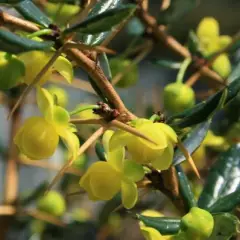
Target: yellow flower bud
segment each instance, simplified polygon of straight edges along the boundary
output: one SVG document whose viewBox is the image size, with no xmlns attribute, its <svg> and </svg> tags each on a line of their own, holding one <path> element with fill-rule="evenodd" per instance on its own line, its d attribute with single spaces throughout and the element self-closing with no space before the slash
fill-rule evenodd
<svg viewBox="0 0 240 240">
<path fill-rule="evenodd" d="M 227 78 L 231 72 L 231 64 L 227 54 L 222 54 L 216 58 L 212 65 L 212 69 L 218 73 L 222 78 Z"/>
<path fill-rule="evenodd" d="M 22 80 L 23 75 L 24 77 L 25 69 L 24 64 L 15 57 L 17 56 L 11 55 L 9 54 L 4 52 L 0 52 L 0 89 L 5 90 L 13 87 Z"/>
<path fill-rule="evenodd" d="M 212 216 L 208 211 L 201 209 L 197 207 L 192 207 L 194 208 L 191 208 L 189 213 L 182 217 L 181 226 L 182 231 L 185 232 L 188 238 L 186 239 L 197 239 L 202 240 L 206 239 L 211 235 L 214 225 L 214 220 Z"/>
<path fill-rule="evenodd" d="M 215 18 L 211 17 L 204 17 L 200 22 L 197 28 L 197 35 L 201 42 L 202 37 L 203 38 L 211 38 L 218 37 L 219 35 L 219 24 L 217 20 Z"/>
<path fill-rule="evenodd" d="M 66 107 L 66 106 L 68 102 L 68 97 L 67 93 L 63 88 L 57 87 L 53 85 L 51 85 L 48 89 L 48 90 L 54 98 L 55 97 L 56 97 L 57 103 L 58 105 L 62 107 Z"/>
<path fill-rule="evenodd" d="M 90 220 L 91 219 L 91 215 L 90 212 L 83 208 L 81 208 L 74 210 L 74 212 L 72 214 L 72 218 L 76 221 L 81 222 L 85 222 Z"/>
<path fill-rule="evenodd" d="M 124 73 L 124 71 L 127 71 L 123 76 L 120 81 L 115 85 L 120 88 L 125 88 L 133 86 L 137 83 L 138 77 L 139 79 L 138 67 L 136 64 L 132 64 L 132 61 L 127 59 L 113 58 L 115 59 L 111 59 L 110 62 L 109 62 L 113 78 L 119 73 Z M 131 65 L 130 69 L 128 71 L 127 68 Z"/>
<path fill-rule="evenodd" d="M 61 194 L 55 191 L 51 191 L 41 198 L 40 199 L 37 204 L 37 208 L 41 211 L 42 211 L 57 217 L 62 216 L 66 210 L 66 204 L 64 199 Z"/>
<path fill-rule="evenodd" d="M 195 102 L 195 94 L 192 88 L 182 83 L 172 83 L 167 85 L 164 89 L 164 93 L 163 97 L 164 101 L 164 105 L 165 109 L 173 114 L 178 113 L 179 113 L 194 106 Z"/>
<path fill-rule="evenodd" d="M 48 122 L 43 118 L 39 117 L 32 117 L 27 119 L 24 124 L 20 129 L 14 139 L 15 143 L 19 148 L 21 152 L 31 159 L 40 159 L 49 158 L 54 152 L 57 146 L 59 141 L 59 137 L 53 125 Z"/>
</svg>

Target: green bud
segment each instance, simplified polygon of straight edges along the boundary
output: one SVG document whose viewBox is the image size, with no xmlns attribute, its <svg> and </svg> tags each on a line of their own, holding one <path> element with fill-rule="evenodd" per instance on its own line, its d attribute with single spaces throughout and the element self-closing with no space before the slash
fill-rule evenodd
<svg viewBox="0 0 240 240">
<path fill-rule="evenodd" d="M 227 54 L 222 54 L 216 58 L 212 65 L 212 69 L 218 73 L 222 78 L 227 78 L 231 72 L 231 64 Z"/>
<path fill-rule="evenodd" d="M 74 161 L 72 166 L 77 169 L 79 170 L 83 170 L 86 166 L 87 160 L 88 160 L 86 155 L 85 154 L 81 154 L 81 155 L 77 157 Z"/>
<path fill-rule="evenodd" d="M 40 211 L 45 212 L 54 216 L 58 217 L 63 215 L 66 209 L 66 206 L 65 201 L 60 193 L 59 193 L 55 191 L 50 191 L 46 195 L 39 199 L 38 204 L 37 202 L 37 207 Z"/>
<path fill-rule="evenodd" d="M 0 52 L 0 89 L 3 90 L 9 89 L 15 86 L 16 84 L 20 82 L 25 73 L 25 67 L 23 63 L 19 60 L 18 60 L 16 56 L 12 55 L 9 54 L 4 52 Z"/>
<path fill-rule="evenodd" d="M 60 25 L 64 25 L 75 15 L 80 11 L 80 7 L 76 5 L 69 4 L 63 3 L 58 3 L 60 2 L 55 3 L 47 2 L 45 6 L 46 13 L 52 18 L 54 19 L 57 15 L 57 23 Z"/>
<path fill-rule="evenodd" d="M 163 98 L 164 102 L 164 106 L 167 111 L 174 114 L 177 113 L 184 111 L 184 110 L 192 107 L 195 103 L 195 94 L 192 88 L 182 83 L 172 83 L 167 85 L 164 89 L 164 93 Z"/>
<path fill-rule="evenodd" d="M 213 217 L 208 211 L 201 209 L 197 207 L 192 207 L 194 208 L 191 208 L 189 213 L 182 217 L 181 223 L 181 227 L 182 231 L 186 234 L 187 238 L 185 239 L 193 239 L 204 240 L 208 238 L 211 234 L 213 230 L 214 225 L 214 221 Z"/>
<path fill-rule="evenodd" d="M 61 88 L 57 87 L 53 85 L 51 85 L 48 89 L 49 93 L 50 92 L 55 98 L 56 96 L 57 104 L 60 106 L 64 108 L 64 106 L 65 108 L 68 102 L 68 96 L 65 90 Z"/>
<path fill-rule="evenodd" d="M 116 85 L 117 87 L 121 88 L 125 88 L 133 86 L 137 83 L 138 77 L 139 79 L 138 67 L 136 64 L 132 64 L 132 61 L 127 59 L 113 58 L 115 59 L 111 59 L 109 63 L 110 65 L 110 67 L 112 74 L 113 79 L 118 73 L 122 73 L 131 65 L 130 69 L 128 70 L 127 71 Z"/>
<path fill-rule="evenodd" d="M 90 212 L 85 209 L 81 208 L 74 210 L 73 214 L 72 212 L 72 217 L 75 221 L 79 222 L 83 222 L 90 221 L 91 217 L 91 216 Z"/>
</svg>

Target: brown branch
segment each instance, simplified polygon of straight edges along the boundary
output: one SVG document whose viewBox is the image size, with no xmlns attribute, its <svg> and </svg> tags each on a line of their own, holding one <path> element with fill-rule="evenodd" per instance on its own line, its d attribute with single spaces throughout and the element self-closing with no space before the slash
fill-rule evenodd
<svg viewBox="0 0 240 240">
<path fill-rule="evenodd" d="M 34 32 L 40 30 L 39 27 L 32 23 L 32 22 L 20 19 L 21 18 L 17 18 L 5 12 L 1 11 L 0 12 L 0 25 L 4 25 L 6 27 L 13 28 L 17 28 L 17 29 L 29 32 Z"/>
<path fill-rule="evenodd" d="M 8 215 L 12 215 L 16 214 L 16 208 L 14 206 L 8 205 L 1 205 L 0 208 L 0 215 L 6 215 L 4 216 Z"/>
<path fill-rule="evenodd" d="M 86 71 L 89 75 L 95 82 L 104 94 L 119 112 L 123 114 L 127 114 L 128 120 L 131 119 L 135 118 L 135 117 L 132 113 L 128 111 L 120 97 L 113 87 L 111 83 L 109 82 L 102 69 L 93 61 L 87 57 L 80 51 L 76 49 L 70 49 L 66 50 L 67 55 Z"/>
<path fill-rule="evenodd" d="M 104 74 L 102 69 L 98 66 L 97 66 L 95 62 L 90 59 L 83 53 L 77 49 L 69 49 L 65 51 L 69 57 L 73 60 L 89 74 L 91 78 L 95 81 L 97 85 L 109 100 L 115 107 L 117 109 L 123 114 L 126 114 L 127 118 L 127 120 L 135 118 L 135 117 L 132 113 L 128 111 L 118 94 L 113 87 Z M 4 13 L 7 17 L 11 16 L 11 21 L 8 20 L 10 19 L 5 17 L 5 24 L 9 24 L 9 25 L 21 28 L 23 30 L 30 32 L 34 32 L 40 29 L 33 24 L 30 24 L 28 21 L 22 20 L 16 17 L 14 17 L 8 14 Z M 24 27 L 23 21 L 24 22 L 26 22 L 26 27 Z"/>
<path fill-rule="evenodd" d="M 14 113 L 12 118 L 10 128 L 11 126 L 10 133 L 9 148 L 7 160 L 6 172 L 5 176 L 4 193 L 4 203 L 7 204 L 13 204 L 16 200 L 18 192 L 18 168 L 17 164 L 18 152 L 16 145 L 14 143 L 14 138 L 20 125 L 21 119 L 21 104 L 16 110 Z M 9 109 L 10 111 L 13 105 L 14 105 L 15 101 L 14 101 L 9 104 Z"/>
<path fill-rule="evenodd" d="M 176 52 L 180 55 L 185 58 L 187 58 L 191 57 L 191 54 L 188 49 L 181 44 L 173 37 L 166 32 L 166 30 L 165 26 L 158 26 L 157 22 L 155 18 L 148 14 L 148 12 L 144 11 L 140 8 L 138 10 L 138 15 L 141 20 L 146 26 L 152 30 L 152 34 L 154 38 L 160 41 L 163 41 L 168 47 Z M 222 78 L 216 73 L 210 69 L 206 66 L 202 66 L 199 70 L 201 74 L 209 77 L 213 80 L 217 82 L 222 82 Z"/>
<path fill-rule="evenodd" d="M 50 162 L 44 161 L 38 161 L 25 159 L 18 162 L 21 164 L 23 164 L 28 166 L 37 167 L 54 171 L 58 171 L 60 170 L 62 166 L 58 164 L 48 163 Z M 66 172 L 66 173 L 70 173 L 77 176 L 82 176 L 82 172 L 74 168 L 68 168 Z"/>
</svg>

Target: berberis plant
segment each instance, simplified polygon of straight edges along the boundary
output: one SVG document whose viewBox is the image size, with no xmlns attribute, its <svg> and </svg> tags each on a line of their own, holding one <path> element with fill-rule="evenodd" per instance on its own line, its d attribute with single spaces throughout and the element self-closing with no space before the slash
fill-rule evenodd
<svg viewBox="0 0 240 240">
<path fill-rule="evenodd" d="M 163 239 L 200 240 L 209 239 L 220 240 L 237 239 L 239 226 L 240 180 L 240 137 L 239 116 L 240 66 L 235 55 L 240 45 L 239 33 L 232 37 L 222 34 L 218 21 L 210 16 L 205 16 L 199 23 L 196 29 L 189 30 L 188 40 L 183 45 L 170 34 L 172 26 L 198 5 L 198 1 L 192 0 L 158 1 L 159 11 L 157 20 L 150 14 L 147 0 L 125 1 L 117 0 L 61 1 L 1 0 L 0 21 L 0 86 L 3 104 L 7 106 L 11 131 L 8 149 L 1 148 L 1 153 L 6 153 L 5 190 L 3 196 L 3 203 L 0 207 L 0 239 L 28 239 L 136 239 L 158 240 Z M 163 108 L 155 109 L 150 105 L 151 114 L 147 111 L 139 117 L 136 111 L 128 109 L 116 89 L 125 89 L 139 84 L 139 63 L 159 44 L 166 46 L 180 56 L 178 61 L 162 58 L 161 54 L 149 62 L 154 65 L 168 68 L 176 74 L 175 82 L 168 82 L 162 92 Z M 58 171 L 53 180 L 41 183 L 34 190 L 27 193 L 19 192 L 19 166 L 24 164 Z M 63 83 L 70 87 L 81 88 L 95 94 L 98 99 L 79 103 L 69 111 L 67 107 L 68 95 L 59 85 Z M 129 42 L 126 50 L 116 53 L 110 43 L 123 28 L 128 32 Z M 28 103 L 37 105 L 40 113 L 25 119 L 21 122 L 23 110 Z M 64 162 L 57 166 L 46 160 L 52 157 L 60 147 Z M 200 79 L 205 79 L 204 94 L 191 87 Z M 88 81 L 77 80 L 77 69 L 84 71 Z M 120 237 L 125 228 L 131 233 Z M 73 193 L 78 198 L 77 203 L 72 201 Z M 95 149 L 95 154 L 89 155 L 89 149 Z M 93 208 L 89 203 L 100 202 Z M 14 14 L 10 14 L 9 9 L 15 9 Z M 143 91 L 149 91 L 147 83 Z"/>
</svg>

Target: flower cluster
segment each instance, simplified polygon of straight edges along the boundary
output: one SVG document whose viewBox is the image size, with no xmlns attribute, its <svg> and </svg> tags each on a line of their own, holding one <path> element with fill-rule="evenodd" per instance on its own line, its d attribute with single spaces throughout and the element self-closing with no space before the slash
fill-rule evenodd
<svg viewBox="0 0 240 240">
<path fill-rule="evenodd" d="M 205 17 L 199 24 L 197 30 L 197 35 L 200 41 L 202 52 L 206 57 L 207 57 L 217 52 L 225 47 L 231 43 L 232 39 L 230 36 L 226 35 L 220 35 L 220 31 L 219 24 L 216 19 L 215 19 L 211 17 Z M 213 70 L 215 70 L 218 74 L 224 78 L 227 78 L 231 71 L 231 64 L 227 54 L 226 53 L 222 53 L 215 59 L 212 65 Z"/>
<path fill-rule="evenodd" d="M 153 123 L 152 121 L 144 119 L 139 119 L 132 122 L 132 125 L 140 132 L 148 136 L 152 139 L 153 143 L 147 141 L 130 133 L 120 130 L 114 132 L 109 130 L 105 132 L 103 139 L 103 143 L 106 154 L 107 162 L 99 162 L 93 163 L 82 177 L 80 181 L 80 186 L 86 190 L 91 200 L 110 200 L 121 190 L 122 202 L 125 208 L 132 208 L 135 204 L 138 198 L 138 195 L 136 182 L 142 180 L 144 176 L 144 169 L 142 164 L 151 166 L 159 170 L 163 170 L 169 168 L 172 162 L 173 157 L 174 147 L 177 142 L 177 136 L 173 129 L 167 125 L 162 123 Z M 125 160 L 125 147 L 127 148 L 128 154 L 128 158 Z"/>
<path fill-rule="evenodd" d="M 23 154 L 32 159 L 41 159 L 48 158 L 53 155 L 54 152 L 57 147 L 59 141 L 59 137 L 61 137 L 63 141 L 69 149 L 69 152 L 74 159 L 77 155 L 77 153 L 79 146 L 79 141 L 77 137 L 74 133 L 76 131 L 74 127 L 69 123 L 70 117 L 68 112 L 63 108 L 55 104 L 54 101 L 53 96 L 45 89 L 38 87 L 37 90 L 37 103 L 40 110 L 43 115 L 42 117 L 31 117 L 26 120 L 24 124 L 19 130 L 14 139 L 15 143 Z"/>
</svg>

